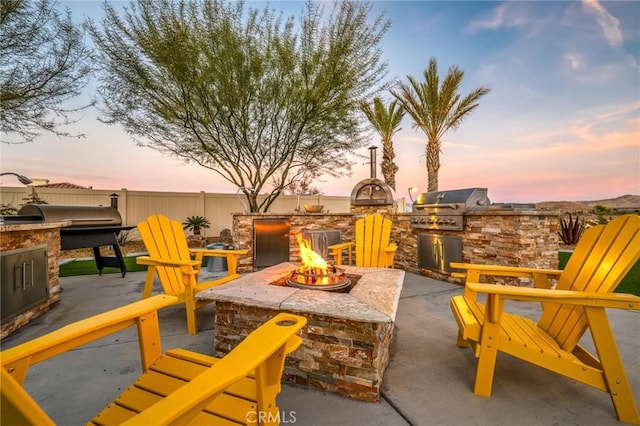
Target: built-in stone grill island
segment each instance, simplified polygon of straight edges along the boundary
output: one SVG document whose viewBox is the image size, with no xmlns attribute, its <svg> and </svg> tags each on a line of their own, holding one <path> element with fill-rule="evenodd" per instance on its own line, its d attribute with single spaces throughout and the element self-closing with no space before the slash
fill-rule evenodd
<svg viewBox="0 0 640 426">
<path fill-rule="evenodd" d="M 355 221 L 371 213 L 379 213 L 393 221 L 390 241 L 398 245 L 395 257 L 395 268 L 428 276 L 435 279 L 461 284 L 462 280 L 453 277 L 448 272 L 419 267 L 418 243 L 421 236 L 433 234 L 460 239 L 461 245 L 460 262 L 556 269 L 558 264 L 559 236 L 559 212 L 534 209 L 485 209 L 466 213 L 462 230 L 438 230 L 422 229 L 412 226 L 413 215 L 409 213 L 395 213 L 391 206 L 352 206 L 351 213 L 310 214 L 296 214 L 242 213 L 234 214 L 233 221 L 234 244 L 238 247 L 254 252 L 256 248 L 254 241 L 254 222 L 274 217 L 285 219 L 290 226 L 285 237 L 285 261 L 297 259 L 297 249 L 296 234 L 306 231 L 341 231 L 341 241 L 354 241 Z M 241 273 L 254 272 L 252 255 L 239 258 L 238 269 Z"/>
<path fill-rule="evenodd" d="M 2 279 L 0 283 L 2 287 L 2 321 L 0 338 L 3 338 L 46 312 L 60 300 L 59 271 L 58 263 L 60 252 L 60 227 L 68 226 L 70 222 L 50 222 L 46 223 L 38 222 L 32 223 L 26 222 L 6 222 L 0 225 L 0 256 L 2 260 Z"/>
<path fill-rule="evenodd" d="M 280 311 L 290 312 L 307 317 L 308 324 L 302 331 L 303 345 L 288 357 L 284 375 L 286 381 L 301 385 L 315 387 L 365 401 L 377 401 L 380 396 L 384 373 L 389 361 L 389 349 L 393 336 L 396 313 L 405 271 L 393 269 L 345 267 L 345 273 L 360 276 L 356 285 L 347 293 L 302 289 L 288 286 L 270 285 L 290 276 L 298 265 L 285 262 L 243 276 L 235 281 L 198 293 L 197 297 L 215 301 L 214 343 L 217 356 L 222 356 L 235 347 L 246 335 Z"/>
</svg>

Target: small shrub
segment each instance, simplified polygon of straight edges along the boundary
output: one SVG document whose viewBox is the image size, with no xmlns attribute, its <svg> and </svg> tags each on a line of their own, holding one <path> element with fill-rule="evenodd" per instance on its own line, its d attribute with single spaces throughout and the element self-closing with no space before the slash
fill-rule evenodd
<svg viewBox="0 0 640 426">
<path fill-rule="evenodd" d="M 38 195 L 35 189 L 32 185 L 31 190 L 31 194 L 30 194 L 26 197 L 22 199 L 24 201 L 24 205 L 35 204 L 48 204 L 45 200 Z"/>
<path fill-rule="evenodd" d="M 598 205 L 600 204 L 594 206 L 593 211 L 596 215 L 600 216 L 604 215 L 608 215 L 612 214 L 612 209 L 609 207 L 602 205 Z"/>
<path fill-rule="evenodd" d="M 611 217 L 607 218 L 603 216 L 599 215 L 594 218 L 587 221 L 586 225 L 588 227 L 600 225 L 606 225 L 611 219 Z"/>
<path fill-rule="evenodd" d="M 201 229 L 210 227 L 210 221 L 203 216 L 190 216 L 182 223 L 183 229 L 188 230 L 192 230 L 194 235 L 201 235 Z"/>
<path fill-rule="evenodd" d="M 6 204 L 0 204 L 0 215 L 15 215 L 18 213 L 18 209 L 10 203 Z"/>
<path fill-rule="evenodd" d="M 560 232 L 558 233 L 561 239 L 565 244 L 570 245 L 575 245 L 579 240 L 581 236 L 585 229 L 585 224 L 584 220 L 576 215 L 575 217 L 570 214 L 567 217 L 560 219 Z"/>
</svg>

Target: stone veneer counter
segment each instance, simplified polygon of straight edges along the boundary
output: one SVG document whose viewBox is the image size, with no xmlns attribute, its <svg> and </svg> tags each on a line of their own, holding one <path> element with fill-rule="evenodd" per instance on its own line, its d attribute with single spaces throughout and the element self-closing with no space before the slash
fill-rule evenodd
<svg viewBox="0 0 640 426">
<path fill-rule="evenodd" d="M 59 271 L 58 263 L 60 252 L 60 229 L 70 225 L 71 221 L 53 222 L 7 221 L 0 225 L 0 251 L 4 253 L 13 250 L 35 247 L 43 244 L 47 244 L 48 292 L 48 299 L 28 308 L 2 323 L 0 337 L 3 338 L 41 315 L 55 305 L 60 300 Z"/>
<path fill-rule="evenodd" d="M 288 276 L 298 266 L 292 263 L 283 263 L 260 271 L 244 275 L 236 281 L 198 293 L 197 299 L 215 300 L 214 344 L 218 357 L 228 353 L 247 335 L 261 324 L 279 312 L 285 311 L 307 317 L 308 323 L 301 333 L 303 340 L 302 346 L 288 357 L 284 377 L 286 381 L 307 386 L 311 386 L 368 401 L 375 401 L 379 399 L 384 372 L 389 362 L 389 348 L 393 335 L 394 324 L 405 271 L 393 269 L 345 267 L 345 273 L 362 276 L 349 293 L 341 293 L 301 289 L 270 284 Z"/>
</svg>

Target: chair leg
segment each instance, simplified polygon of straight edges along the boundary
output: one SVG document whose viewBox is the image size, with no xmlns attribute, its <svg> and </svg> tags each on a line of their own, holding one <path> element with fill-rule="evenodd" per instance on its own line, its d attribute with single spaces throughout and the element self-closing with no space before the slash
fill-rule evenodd
<svg viewBox="0 0 640 426">
<path fill-rule="evenodd" d="M 188 333 L 192 335 L 197 335 L 197 330 L 196 311 L 195 294 L 194 289 L 188 286 L 185 290 L 185 306 L 187 321 L 187 325 Z"/>
<path fill-rule="evenodd" d="M 153 286 L 153 282 L 155 277 L 155 273 L 156 267 L 152 265 L 147 267 L 149 268 L 148 269 L 146 275 L 144 289 L 142 298 L 145 299 L 150 297 L 152 292 Z"/>
<path fill-rule="evenodd" d="M 585 307 L 594 344 L 598 354 L 611 399 L 615 408 L 618 418 L 622 422 L 640 425 L 640 416 L 638 412 L 630 385 L 612 333 L 609 321 L 604 308 L 589 307 Z"/>
<path fill-rule="evenodd" d="M 456 344 L 458 347 L 465 348 L 469 346 L 469 342 L 465 339 L 464 339 L 462 335 L 462 331 L 460 330 L 458 334 Z"/>
<path fill-rule="evenodd" d="M 500 323 L 504 301 L 497 295 L 488 295 L 485 307 L 485 320 L 482 327 L 477 368 L 474 391 L 475 394 L 489 397 L 491 394 L 499 341 Z"/>
<path fill-rule="evenodd" d="M 228 275 L 236 275 L 237 273 L 238 255 L 236 254 L 227 254 L 226 258 L 227 262 L 227 265 Z"/>
<path fill-rule="evenodd" d="M 474 390 L 475 394 L 488 397 L 491 396 L 493 380 L 497 355 L 497 344 L 487 345 L 482 342 L 481 345 L 482 345 L 478 362 Z"/>
<path fill-rule="evenodd" d="M 333 257 L 334 261 L 334 265 L 338 266 L 342 265 L 342 251 L 340 250 L 341 251 L 332 252 L 331 254 Z"/>
</svg>

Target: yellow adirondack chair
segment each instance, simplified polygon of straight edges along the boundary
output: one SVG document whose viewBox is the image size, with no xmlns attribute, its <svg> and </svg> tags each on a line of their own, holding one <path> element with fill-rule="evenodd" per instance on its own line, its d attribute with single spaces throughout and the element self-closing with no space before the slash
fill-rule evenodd
<svg viewBox="0 0 640 426">
<path fill-rule="evenodd" d="M 640 257 L 640 215 L 625 215 L 616 218 L 606 225 L 595 226 L 585 231 L 563 271 L 455 263 L 451 267 L 466 270 L 465 294 L 451 298 L 451 308 L 459 327 L 458 346 L 471 346 L 478 360 L 474 393 L 490 397 L 497 353 L 501 351 L 610 394 L 619 420 L 640 425 L 640 419 L 633 395 L 604 308 L 640 310 L 640 296 L 612 293 L 621 280 Z M 530 320 L 504 311 L 504 300 L 536 301 L 542 304 L 543 311 L 537 324 Z M 480 284 L 481 276 L 498 276 L 529 277 L 534 283 L 535 288 L 485 284 Z M 598 355 L 592 354 L 578 344 L 588 327 Z M 477 293 L 486 293 L 486 301 L 483 305 L 476 300 Z M 558 279 L 555 288 L 551 288 L 549 279 Z"/>
<path fill-rule="evenodd" d="M 330 255 L 334 258 L 334 262 L 337 266 L 342 264 L 343 251 L 346 250 L 348 255 L 349 265 L 353 265 L 353 259 L 352 254 L 355 248 L 356 261 L 355 265 L 362 267 L 372 267 L 393 268 L 394 264 L 394 257 L 397 246 L 395 243 L 390 243 L 390 237 L 392 221 L 378 214 L 372 214 L 356 221 L 355 236 L 356 241 L 337 244 L 328 247 Z"/>
<path fill-rule="evenodd" d="M 196 293 L 209 288 L 226 283 L 239 277 L 237 270 L 238 257 L 247 254 L 248 250 L 196 249 L 188 248 L 185 234 L 181 223 L 160 215 L 152 215 L 142 222 L 138 224 L 137 228 L 150 256 L 142 256 L 137 258 L 137 263 L 148 266 L 143 295 L 143 299 L 151 296 L 154 278 L 157 275 L 165 293 L 178 297 L 177 303 L 185 303 L 187 319 L 187 327 L 189 334 L 197 334 L 196 316 L 195 311 L 200 307 L 212 301 L 196 301 Z M 227 275 L 214 280 L 198 283 L 198 277 L 204 257 L 211 256 L 226 257 L 228 268 Z"/>
<path fill-rule="evenodd" d="M 111 425 L 226 424 L 278 424 L 279 414 L 276 398 L 281 389 L 281 378 L 286 354 L 293 352 L 303 341 L 296 333 L 306 324 L 306 318 L 281 312 L 250 334 L 233 350 L 221 359 L 181 349 L 173 349 L 162 355 L 157 310 L 174 303 L 176 298 L 172 296 L 157 295 L 152 297 L 85 319 L 13 348 L 0 352 L 1 374 L 1 424 L 6 425 L 54 425 L 53 421 L 23 387 L 27 371 L 30 366 L 133 325 L 137 325 L 143 374 L 111 404 L 94 417 L 89 425 Z"/>
</svg>

